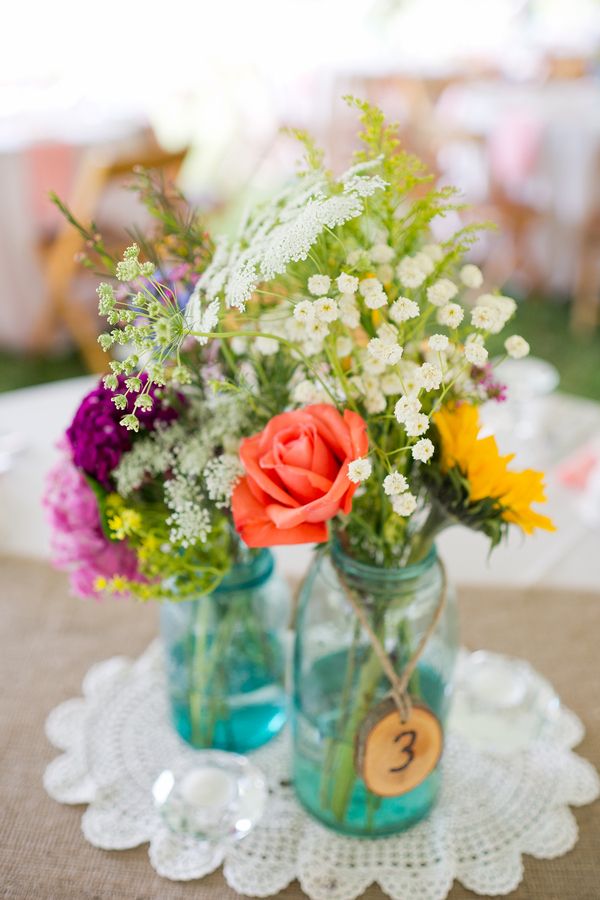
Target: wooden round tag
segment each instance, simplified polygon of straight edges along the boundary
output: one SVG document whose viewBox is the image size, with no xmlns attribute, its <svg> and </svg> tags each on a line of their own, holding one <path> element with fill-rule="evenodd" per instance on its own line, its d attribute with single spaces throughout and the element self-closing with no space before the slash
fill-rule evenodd
<svg viewBox="0 0 600 900">
<path fill-rule="evenodd" d="M 443 733 L 441 725 L 434 713 L 425 705 L 413 704 L 409 718 L 402 723 L 394 700 L 390 697 L 378 704 L 366 718 L 358 736 L 356 763 L 367 788 L 373 793 L 383 797 L 399 796 L 417 787 L 435 768 L 441 756 L 443 744 Z"/>
</svg>

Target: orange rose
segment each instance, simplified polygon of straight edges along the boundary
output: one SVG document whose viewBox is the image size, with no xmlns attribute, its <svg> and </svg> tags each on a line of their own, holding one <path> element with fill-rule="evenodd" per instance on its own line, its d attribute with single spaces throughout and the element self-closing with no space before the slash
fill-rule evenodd
<svg viewBox="0 0 600 900">
<path fill-rule="evenodd" d="M 244 440 L 240 448 L 240 457 L 247 474 L 236 486 L 232 500 L 233 515 L 236 528 L 247 546 L 256 547 L 324 541 L 328 538 L 327 522 L 340 511 L 348 514 L 351 509 L 353 495 L 357 486 L 348 479 L 348 466 L 350 462 L 365 455 L 368 450 L 366 423 L 357 413 L 345 409 L 343 417 L 333 405 L 317 404 L 303 409 L 275 416 L 260 433 Z"/>
</svg>

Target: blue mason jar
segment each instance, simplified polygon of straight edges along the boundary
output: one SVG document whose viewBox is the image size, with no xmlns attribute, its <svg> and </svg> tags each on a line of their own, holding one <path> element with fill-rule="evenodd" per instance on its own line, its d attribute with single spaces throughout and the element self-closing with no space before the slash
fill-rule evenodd
<svg viewBox="0 0 600 900">
<path fill-rule="evenodd" d="M 249 554 L 246 560 L 235 564 L 215 591 L 192 600 L 162 602 L 160 610 L 160 624 L 166 664 L 167 684 L 173 724 L 180 736 L 196 748 L 215 748 L 241 753 L 255 749 L 268 741 L 280 731 L 286 720 L 287 705 L 285 689 L 286 641 L 290 610 L 288 587 L 275 573 L 273 556 L 267 549 Z"/>
<path fill-rule="evenodd" d="M 383 797 L 368 790 L 357 768 L 357 744 L 365 718 L 390 691 L 389 682 L 340 581 L 339 571 L 349 587 L 359 594 L 365 614 L 399 675 L 427 630 L 439 604 L 444 581 L 435 548 L 420 562 L 400 568 L 384 568 L 361 563 L 346 554 L 336 541 L 329 552 L 316 557 L 302 589 L 299 605 L 294 660 L 294 681 L 292 713 L 294 786 L 298 799 L 309 812 L 326 825 L 342 833 L 367 837 L 394 834 L 425 817 L 435 802 L 439 790 L 441 774 L 439 763 L 427 778 L 403 796 Z M 409 689 L 411 699 L 427 705 L 444 726 L 451 696 L 452 675 L 458 647 L 458 631 L 454 592 L 447 587 L 445 608 L 410 680 Z"/>
</svg>

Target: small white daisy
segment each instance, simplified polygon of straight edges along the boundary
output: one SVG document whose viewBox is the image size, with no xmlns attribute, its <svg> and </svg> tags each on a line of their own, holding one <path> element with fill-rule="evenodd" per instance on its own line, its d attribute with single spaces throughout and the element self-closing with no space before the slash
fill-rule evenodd
<svg viewBox="0 0 600 900">
<path fill-rule="evenodd" d="M 354 294 L 358 290 L 359 280 L 357 277 L 349 275 L 343 272 L 342 272 L 336 280 L 337 287 L 341 294 Z"/>
<path fill-rule="evenodd" d="M 415 397 L 402 396 L 396 403 L 394 409 L 394 414 L 397 420 L 401 424 L 406 423 L 407 419 L 419 413 L 421 409 L 421 402 Z"/>
<path fill-rule="evenodd" d="M 336 301 L 327 297 L 323 297 L 313 303 L 315 317 L 319 320 L 328 323 L 330 323 L 338 319 L 339 315 L 338 305 Z"/>
<path fill-rule="evenodd" d="M 427 391 L 436 390 L 440 387 L 443 379 L 443 374 L 439 366 L 432 363 L 425 363 L 419 368 L 418 379 L 423 389 Z"/>
<path fill-rule="evenodd" d="M 429 438 L 422 438 L 416 442 L 411 449 L 412 458 L 416 460 L 425 463 L 430 460 L 434 453 L 434 444 Z"/>
<path fill-rule="evenodd" d="M 483 280 L 483 276 L 481 270 L 476 265 L 470 264 L 465 264 L 460 271 L 460 278 L 465 286 L 471 289 L 476 289 L 482 286 Z"/>
<path fill-rule="evenodd" d="M 364 481 L 369 478 L 372 472 L 372 465 L 370 460 L 366 457 L 351 461 L 348 466 L 348 476 L 349 480 L 356 484 Z"/>
<path fill-rule="evenodd" d="M 449 344 L 449 340 L 446 335 L 438 334 L 434 334 L 429 337 L 428 342 L 429 347 L 432 351 L 437 352 L 443 352 L 448 349 Z"/>
<path fill-rule="evenodd" d="M 463 320 L 464 312 L 461 306 L 456 303 L 448 303 L 440 309 L 437 314 L 437 322 L 442 325 L 451 328 L 457 328 Z"/>
<path fill-rule="evenodd" d="M 370 256 L 372 261 L 377 264 L 383 264 L 388 263 L 394 258 L 394 249 L 385 243 L 377 243 L 370 249 Z"/>
<path fill-rule="evenodd" d="M 429 427 L 429 420 L 428 416 L 422 413 L 416 413 L 407 417 L 404 424 L 406 432 L 409 437 L 419 437 L 427 431 Z"/>
<path fill-rule="evenodd" d="M 509 336 L 504 343 L 507 354 L 514 359 L 520 359 L 526 357 L 530 351 L 530 345 L 524 338 L 518 335 Z"/>
<path fill-rule="evenodd" d="M 420 312 L 420 308 L 416 302 L 406 297 L 399 297 L 391 306 L 389 310 L 389 316 L 391 320 L 399 324 L 419 316 Z"/>
<path fill-rule="evenodd" d="M 443 307 L 458 293 L 458 289 L 454 283 L 448 279 L 443 278 L 437 281 L 432 285 L 427 288 L 427 298 L 429 302 L 438 307 Z"/>
<path fill-rule="evenodd" d="M 383 488 L 386 495 L 391 496 L 399 495 L 408 490 L 409 485 L 405 476 L 397 472 L 392 472 L 386 476 L 383 482 Z"/>
<path fill-rule="evenodd" d="M 415 510 L 417 506 L 417 499 L 413 494 L 406 492 L 392 498 L 392 508 L 397 515 L 404 517 L 410 516 Z"/>
<path fill-rule="evenodd" d="M 488 352 L 486 348 L 480 344 L 474 341 L 470 341 L 465 344 L 464 352 L 465 357 L 469 363 L 478 367 L 482 366 L 486 363 L 488 356 Z"/>
<path fill-rule="evenodd" d="M 331 285 L 331 280 L 329 276 L 325 275 L 313 275 L 308 280 L 308 291 L 314 296 L 320 297 L 328 293 Z"/>
</svg>

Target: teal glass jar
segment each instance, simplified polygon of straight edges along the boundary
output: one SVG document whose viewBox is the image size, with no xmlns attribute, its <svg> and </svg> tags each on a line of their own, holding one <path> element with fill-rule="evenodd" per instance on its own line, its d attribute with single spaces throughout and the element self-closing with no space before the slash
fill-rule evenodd
<svg viewBox="0 0 600 900">
<path fill-rule="evenodd" d="M 287 706 L 285 683 L 287 631 L 290 611 L 288 587 L 275 573 L 273 556 L 267 549 L 249 554 L 247 559 L 234 565 L 218 587 L 210 594 L 182 602 L 164 601 L 160 609 L 160 626 L 166 664 L 167 685 L 173 724 L 180 736 L 196 748 L 213 748 L 244 753 L 263 745 L 278 733 L 286 722 Z"/>
<path fill-rule="evenodd" d="M 341 583 L 338 572 L 359 596 L 370 626 L 383 645 L 399 676 L 433 619 L 445 582 L 435 548 L 419 563 L 396 569 L 374 567 L 357 561 L 345 554 L 339 543 L 334 543 L 329 553 L 315 557 L 300 596 L 294 657 L 294 680 L 292 713 L 294 782 L 296 794 L 303 806 L 322 823 L 342 833 L 367 837 L 387 835 L 402 831 L 428 814 L 437 797 L 441 776 L 439 764 L 418 786 L 401 796 L 383 797 L 368 790 L 357 768 L 357 744 L 364 721 L 375 705 L 390 692 L 390 684 Z M 454 591 L 446 586 L 445 604 L 439 621 L 428 642 L 408 685 L 411 699 L 427 705 L 444 726 L 451 696 L 452 675 L 458 648 L 458 630 Z"/>
</svg>

